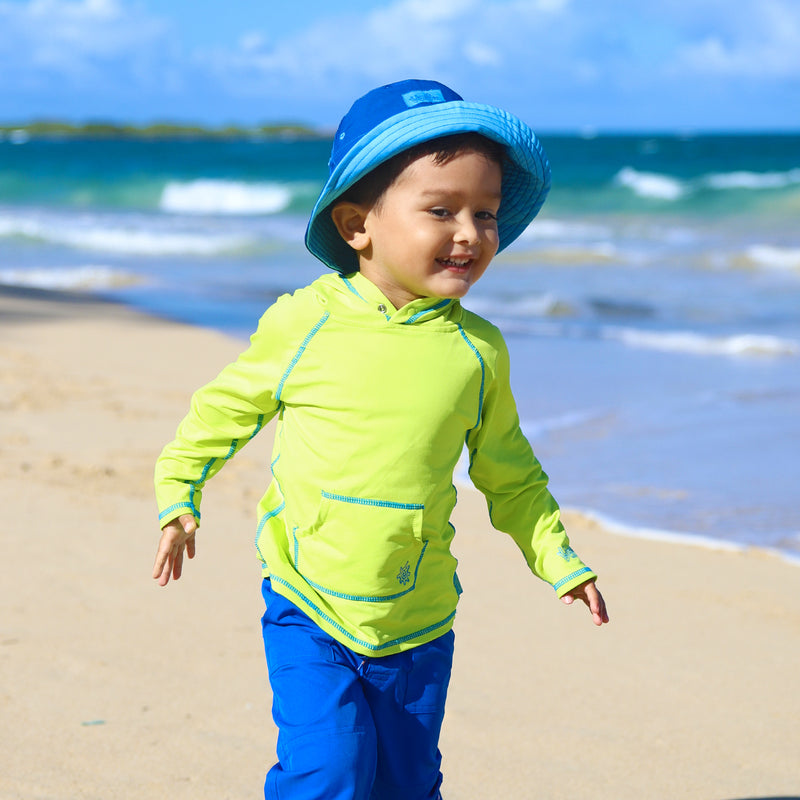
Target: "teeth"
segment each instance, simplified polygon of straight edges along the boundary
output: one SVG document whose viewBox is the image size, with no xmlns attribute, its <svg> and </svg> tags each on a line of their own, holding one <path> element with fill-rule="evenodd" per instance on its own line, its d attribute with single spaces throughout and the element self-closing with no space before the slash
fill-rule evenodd
<svg viewBox="0 0 800 800">
<path fill-rule="evenodd" d="M 454 266 L 461 267 L 465 266 L 470 263 L 471 259 L 442 259 L 442 263 L 449 266 Z"/>
</svg>

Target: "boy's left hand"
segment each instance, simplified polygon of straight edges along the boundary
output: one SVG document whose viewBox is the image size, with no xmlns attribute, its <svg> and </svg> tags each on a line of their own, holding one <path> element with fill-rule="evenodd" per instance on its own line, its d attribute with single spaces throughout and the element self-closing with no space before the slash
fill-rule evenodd
<svg viewBox="0 0 800 800">
<path fill-rule="evenodd" d="M 577 599 L 582 600 L 590 610 L 594 624 L 598 626 L 609 622 L 609 619 L 605 602 L 600 592 L 596 587 L 594 578 L 576 587 L 561 597 L 562 602 L 570 606 Z"/>
</svg>

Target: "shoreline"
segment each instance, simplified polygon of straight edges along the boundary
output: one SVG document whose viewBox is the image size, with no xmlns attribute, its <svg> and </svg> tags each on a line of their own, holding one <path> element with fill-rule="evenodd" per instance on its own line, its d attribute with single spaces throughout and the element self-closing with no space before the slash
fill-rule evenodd
<svg viewBox="0 0 800 800">
<path fill-rule="evenodd" d="M 240 351 L 242 343 L 217 332 L 160 319 L 95 297 L 0 289 L 0 449 L 6 468 L 0 487 L 0 539 L 8 567 L 0 600 L 0 658 L 4 679 L 0 699 L 0 734 L 12 744 L 13 759 L 0 773 L 0 797 L 23 800 L 46 797 L 199 800 L 257 796 L 274 753 L 275 733 L 269 714 L 271 701 L 260 637 L 260 569 L 252 546 L 255 512 L 271 447 L 270 436 L 260 435 L 221 472 L 207 490 L 197 554 L 180 581 L 160 590 L 149 577 L 158 534 L 152 487 L 152 464 L 186 409 L 191 393 Z M 456 660 L 442 739 L 446 800 L 540 795 L 549 798 L 732 800 L 799 795 L 800 695 L 796 690 L 800 640 L 796 568 L 760 552 L 720 551 L 615 535 L 596 521 L 567 510 L 563 513 L 576 550 L 600 575 L 599 584 L 609 604 L 611 624 L 596 630 L 582 608 L 559 604 L 550 587 L 532 577 L 510 538 L 492 531 L 479 493 L 462 491 L 453 518 L 463 593 L 456 622 Z"/>
<path fill-rule="evenodd" d="M 780 549 L 726 540 L 697 534 L 651 528 L 644 526 L 628 525 L 604 514 L 587 509 L 565 506 L 564 510 L 583 518 L 602 527 L 608 534 L 625 538 L 630 538 L 676 545 L 686 547 L 696 547 L 712 551 L 732 553 L 746 553 L 750 552 L 763 556 L 774 557 L 791 566 L 800 567 L 800 556 Z"/>
</svg>

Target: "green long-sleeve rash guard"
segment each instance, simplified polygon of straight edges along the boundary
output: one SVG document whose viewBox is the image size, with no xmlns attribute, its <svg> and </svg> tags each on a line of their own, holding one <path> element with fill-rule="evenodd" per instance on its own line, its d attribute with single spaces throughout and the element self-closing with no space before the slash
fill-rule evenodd
<svg viewBox="0 0 800 800">
<path fill-rule="evenodd" d="M 259 504 L 256 549 L 275 590 L 289 598 L 335 639 L 364 655 L 391 654 L 434 639 L 451 628 L 460 591 L 450 544 L 455 531 L 449 520 L 457 499 L 452 475 L 466 443 L 471 481 L 487 498 L 492 524 L 513 537 L 533 572 L 563 594 L 595 575 L 571 549 L 545 475 L 522 432 L 510 386 L 507 348 L 498 329 L 452 300 L 420 299 L 396 311 L 375 285 L 358 273 L 345 277 L 330 273 L 291 295 L 282 296 L 264 315 L 247 351 L 192 397 L 191 409 L 157 462 L 155 483 L 161 524 L 187 512 L 199 519 L 202 486 L 274 416 L 279 416 L 272 461 L 273 479 Z"/>
</svg>

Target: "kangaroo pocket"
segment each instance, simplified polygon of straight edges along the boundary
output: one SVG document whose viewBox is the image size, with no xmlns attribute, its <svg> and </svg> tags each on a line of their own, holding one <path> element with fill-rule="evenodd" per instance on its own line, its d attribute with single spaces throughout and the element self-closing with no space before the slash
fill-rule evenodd
<svg viewBox="0 0 800 800">
<path fill-rule="evenodd" d="M 418 571 L 427 546 L 422 539 L 422 524 L 424 508 L 421 504 L 407 503 L 339 495 L 322 491 L 316 520 L 308 527 L 296 527 L 292 530 L 294 567 L 319 592 L 354 601 L 373 602 L 389 601 L 415 590 Z"/>
</svg>

